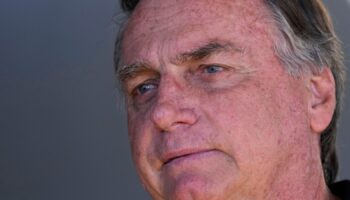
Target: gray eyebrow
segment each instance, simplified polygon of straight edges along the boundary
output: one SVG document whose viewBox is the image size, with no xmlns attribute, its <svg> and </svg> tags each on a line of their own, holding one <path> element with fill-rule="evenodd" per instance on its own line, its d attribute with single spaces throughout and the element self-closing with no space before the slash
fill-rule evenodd
<svg viewBox="0 0 350 200">
<path fill-rule="evenodd" d="M 207 41 L 207 43 L 187 52 L 181 53 L 171 60 L 172 63 L 179 65 L 186 62 L 194 61 L 198 61 L 217 53 L 224 51 L 230 51 L 242 53 L 244 52 L 244 49 L 240 48 L 236 45 L 230 42 Z M 137 62 L 132 64 L 119 67 L 117 73 L 122 84 L 124 84 L 127 80 L 132 78 L 143 72 L 155 72 L 155 70 L 151 68 L 149 64 L 141 61 L 142 62 Z"/>
<path fill-rule="evenodd" d="M 195 49 L 188 52 L 182 53 L 174 58 L 172 61 L 173 63 L 180 64 L 185 62 L 202 60 L 203 59 L 217 53 L 224 51 L 229 51 L 240 52 L 240 53 L 244 52 L 244 49 L 240 48 L 236 45 L 230 42 L 209 41 L 209 42 Z"/>
<path fill-rule="evenodd" d="M 126 65 L 119 67 L 117 73 L 121 82 L 124 83 L 129 79 L 130 79 L 136 76 L 140 73 L 148 71 L 154 71 L 147 63 L 143 62 L 137 62 L 135 63 L 130 65 Z"/>
</svg>

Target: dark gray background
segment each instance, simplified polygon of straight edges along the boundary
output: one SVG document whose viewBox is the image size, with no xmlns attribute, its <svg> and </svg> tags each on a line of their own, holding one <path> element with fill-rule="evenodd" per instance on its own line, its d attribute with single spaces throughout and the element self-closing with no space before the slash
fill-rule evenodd
<svg viewBox="0 0 350 200">
<path fill-rule="evenodd" d="M 117 93 L 117 87 L 114 79 L 112 59 L 114 41 L 117 30 L 117 19 L 120 13 L 117 0 L 72 0 L 68 1 L 48 0 L 1 0 L 0 5 L 0 200 L 77 200 L 148 199 L 136 177 L 129 153 L 122 99 Z M 350 7 L 345 0 L 329 1 L 328 4 L 335 21 L 336 28 L 343 41 L 346 54 L 346 64 L 349 65 L 350 20 L 349 15 Z M 347 153 L 350 149 L 349 121 L 350 113 L 349 97 L 343 115 L 338 144 L 341 164 L 340 179 L 350 178 L 350 159 Z M 346 94 L 350 93 L 348 86 Z"/>
</svg>

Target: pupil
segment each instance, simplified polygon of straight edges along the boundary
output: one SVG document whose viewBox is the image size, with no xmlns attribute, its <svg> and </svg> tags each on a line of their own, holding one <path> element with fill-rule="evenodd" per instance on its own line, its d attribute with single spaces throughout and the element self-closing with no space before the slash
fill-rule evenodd
<svg viewBox="0 0 350 200">
<path fill-rule="evenodd" d="M 215 66 L 210 66 L 207 71 L 209 72 L 207 73 L 214 73 L 218 71 L 218 68 Z"/>
<path fill-rule="evenodd" d="M 139 87 L 139 92 L 142 94 L 146 93 L 147 91 L 153 88 L 153 86 L 148 84 L 145 84 Z"/>
</svg>

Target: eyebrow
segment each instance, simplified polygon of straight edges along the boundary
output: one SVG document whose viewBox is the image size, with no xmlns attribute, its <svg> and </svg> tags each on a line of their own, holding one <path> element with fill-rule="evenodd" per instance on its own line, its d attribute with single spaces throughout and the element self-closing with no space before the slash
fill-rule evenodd
<svg viewBox="0 0 350 200">
<path fill-rule="evenodd" d="M 172 62 L 176 64 L 181 64 L 187 62 L 194 61 L 198 61 L 206 58 L 214 54 L 215 54 L 219 53 L 223 51 L 228 52 L 240 52 L 240 53 L 244 52 L 244 49 L 240 48 L 235 44 L 230 42 L 209 41 L 209 42 L 195 49 L 188 52 L 182 53 L 179 55 L 174 58 L 176 59 L 172 59 Z"/>
<path fill-rule="evenodd" d="M 226 42 L 210 41 L 188 52 L 181 53 L 172 59 L 170 59 L 171 63 L 178 65 L 188 62 L 198 61 L 206 58 L 214 54 L 222 52 L 233 52 L 244 53 L 244 49 L 239 47 L 235 44 L 231 42 Z M 130 79 L 136 77 L 138 74 L 148 72 L 155 72 L 148 63 L 140 61 L 142 62 L 137 62 L 130 65 L 121 66 L 117 72 L 120 80 L 123 84 Z"/>
<path fill-rule="evenodd" d="M 143 62 L 136 62 L 136 63 L 129 65 L 127 65 L 121 66 L 117 72 L 118 75 L 121 82 L 124 83 L 129 79 L 136 77 L 138 74 L 148 72 L 154 71 L 147 63 Z"/>
</svg>

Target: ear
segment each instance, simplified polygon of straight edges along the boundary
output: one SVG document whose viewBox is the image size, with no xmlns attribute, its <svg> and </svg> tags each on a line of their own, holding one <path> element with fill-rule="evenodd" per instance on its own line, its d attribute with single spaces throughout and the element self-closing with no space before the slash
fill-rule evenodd
<svg viewBox="0 0 350 200">
<path fill-rule="evenodd" d="M 321 133 L 327 128 L 331 121 L 336 107 L 335 82 L 333 75 L 331 71 L 328 67 L 324 67 L 321 72 L 317 74 L 313 74 L 311 77 L 311 82 L 310 89 L 311 95 L 309 107 L 310 121 L 310 126 L 312 131 L 316 133 Z"/>
</svg>

